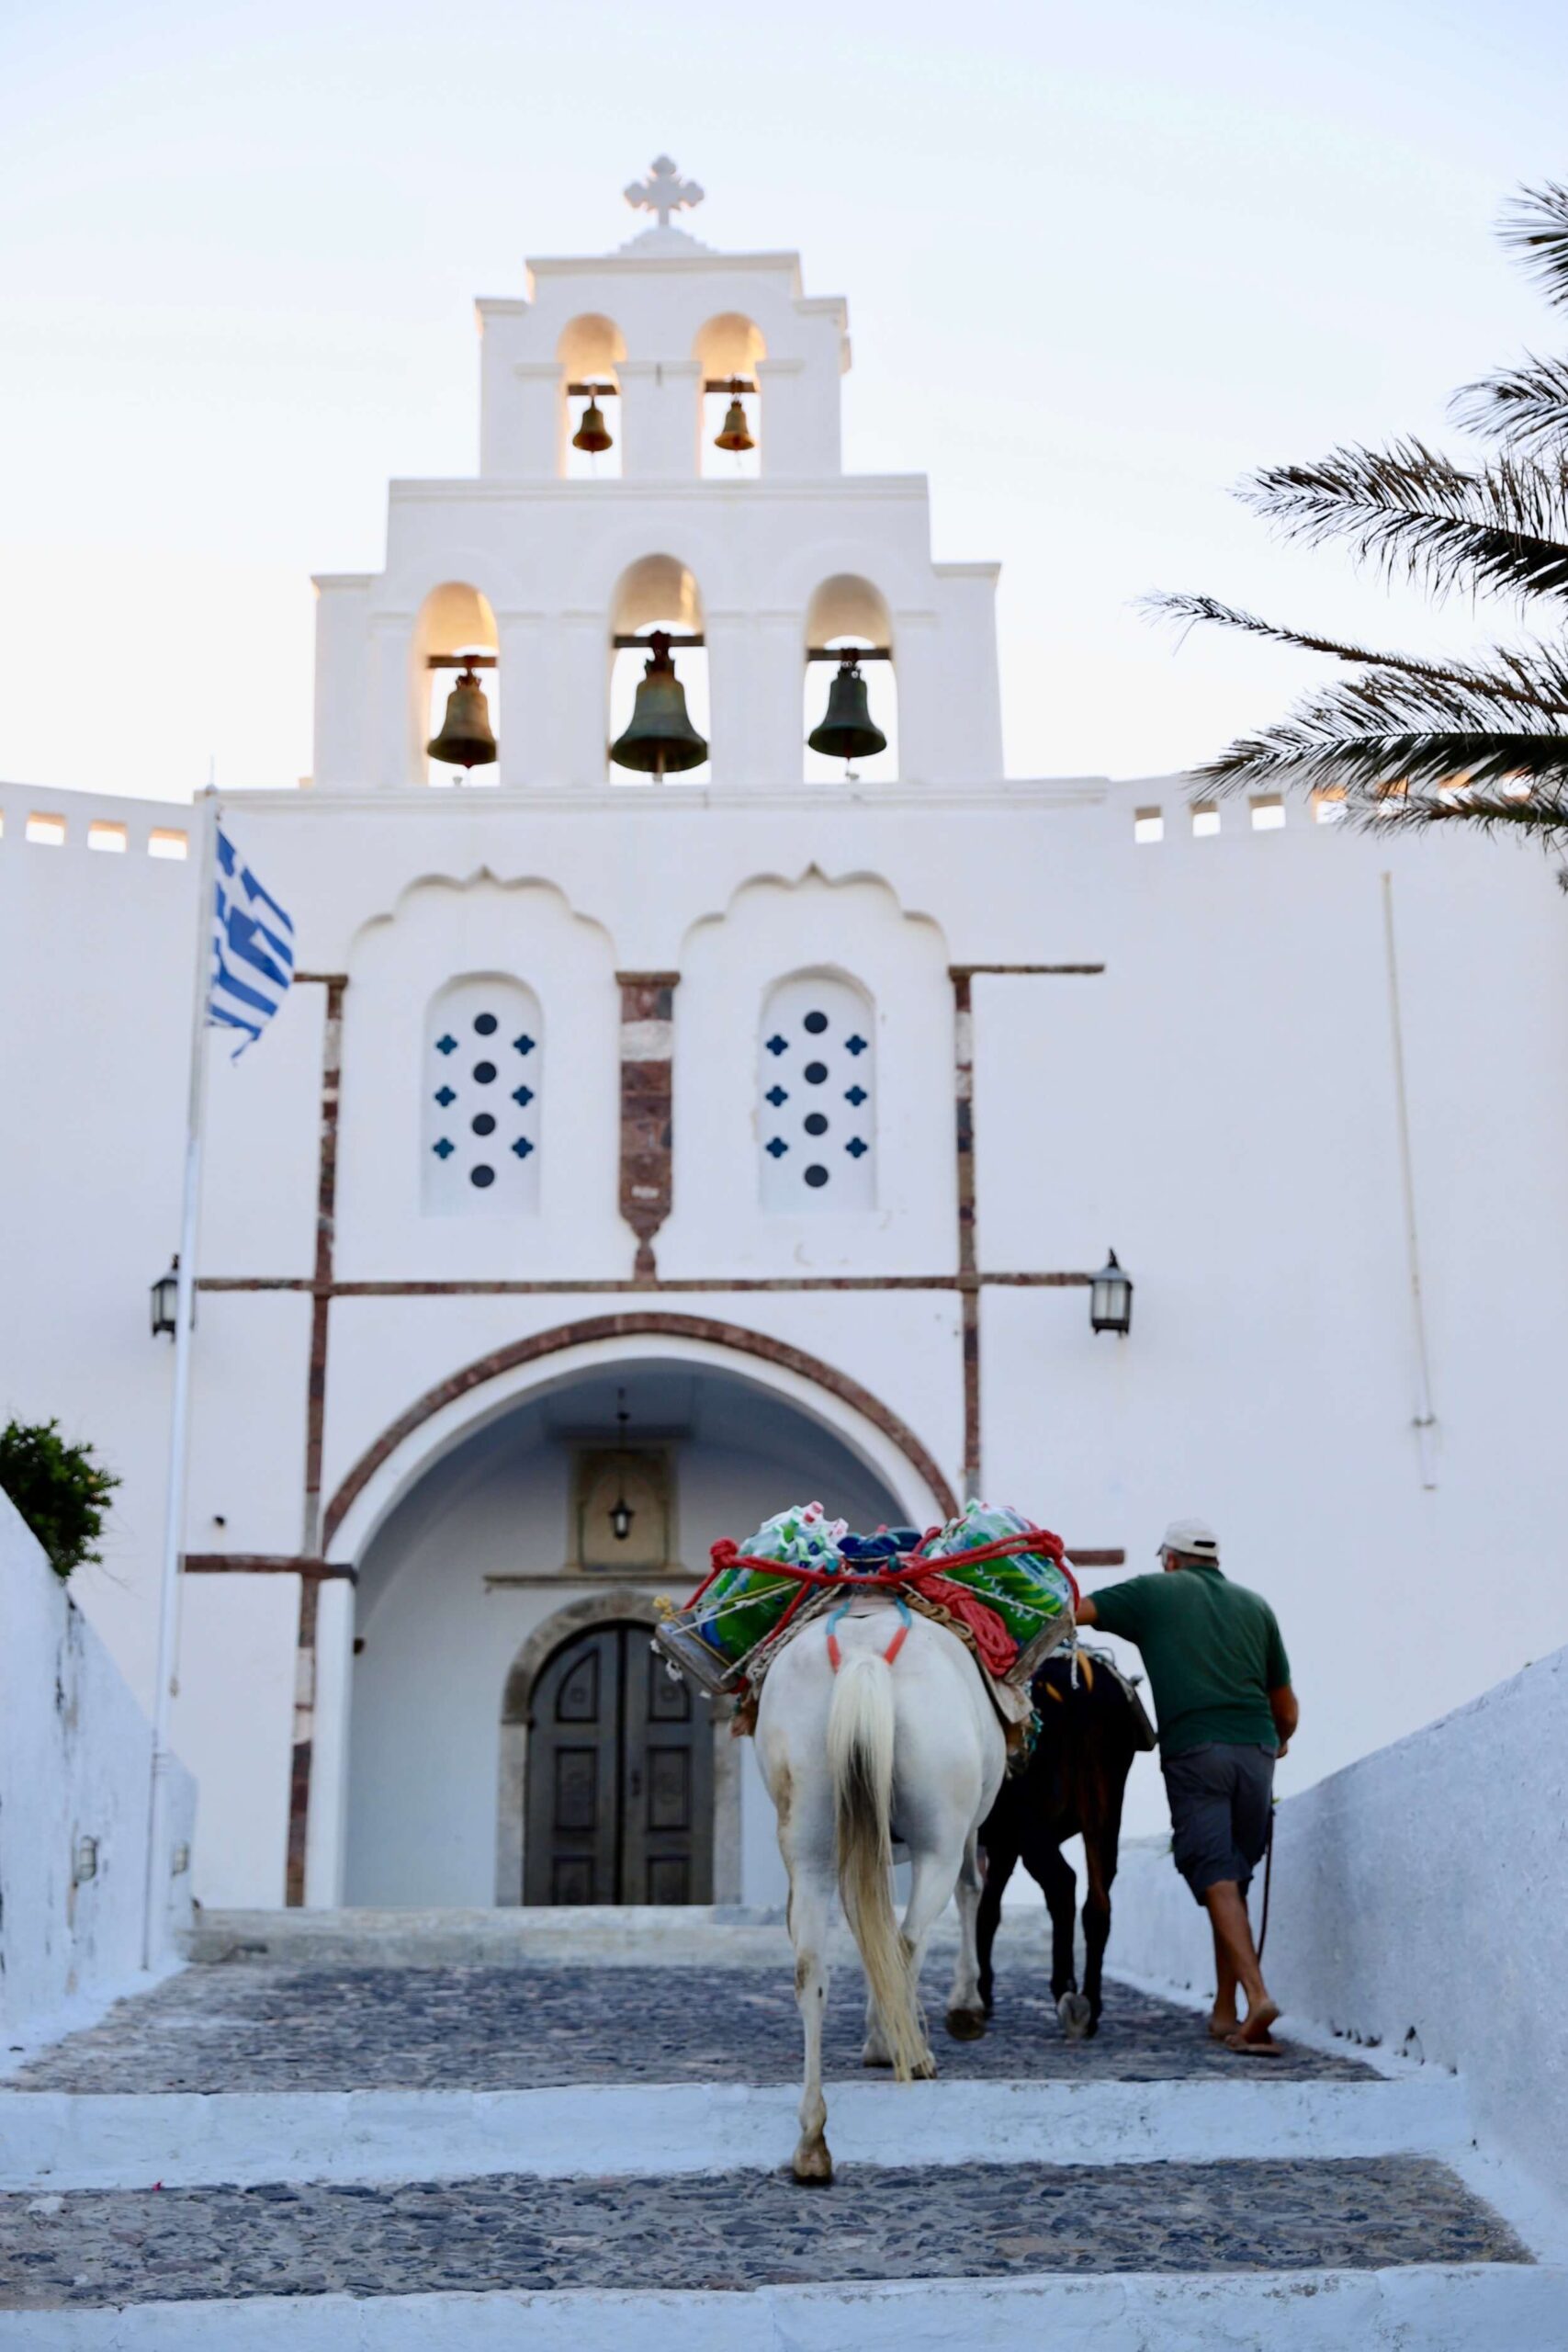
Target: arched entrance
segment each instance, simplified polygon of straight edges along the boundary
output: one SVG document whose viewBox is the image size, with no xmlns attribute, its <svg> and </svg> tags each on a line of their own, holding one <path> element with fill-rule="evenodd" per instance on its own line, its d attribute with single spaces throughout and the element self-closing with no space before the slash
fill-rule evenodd
<svg viewBox="0 0 1568 2352">
<path fill-rule="evenodd" d="M 842 1437 L 827 1422 L 821 1393 L 791 1369 L 765 1386 L 737 1351 L 649 1330 L 574 1357 L 452 1431 L 412 1478 L 385 1464 L 394 1494 L 355 1550 L 358 1569 L 344 1792 L 344 1901 L 370 1906 L 781 1901 L 784 1893 L 773 1819 L 749 1742 L 729 1737 L 728 1711 L 671 1681 L 648 1648 L 660 1597 L 692 1589 L 718 1535 L 742 1535 L 787 1502 L 814 1498 L 862 1528 L 932 1515 L 930 1493 L 876 1428 L 849 1410 Z"/>
<path fill-rule="evenodd" d="M 711 1716 L 683 1680 L 671 1679 L 652 1649 L 647 1622 L 615 1618 L 570 1635 L 548 1657 L 529 1691 L 526 1741 L 523 1902 L 532 1905 L 677 1905 L 711 1902 L 713 1883 L 713 1735 Z"/>
</svg>

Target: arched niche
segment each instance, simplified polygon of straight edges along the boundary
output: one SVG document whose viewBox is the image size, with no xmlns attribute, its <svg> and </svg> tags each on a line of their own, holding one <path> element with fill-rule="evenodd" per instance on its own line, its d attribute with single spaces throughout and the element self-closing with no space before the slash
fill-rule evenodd
<svg viewBox="0 0 1568 2352">
<path fill-rule="evenodd" d="M 736 311 L 716 313 L 699 329 L 692 346 L 703 383 L 758 385 L 758 364 L 767 356 L 765 338 L 754 321 Z M 725 451 L 714 447 L 731 397 L 728 389 L 702 393 L 699 440 L 700 469 L 704 476 L 724 480 L 753 478 L 759 473 L 762 435 L 761 392 L 750 390 L 741 394 L 749 426 L 758 447 L 748 452 Z"/>
<path fill-rule="evenodd" d="M 637 559 L 622 572 L 611 595 L 607 746 L 617 739 L 632 718 L 637 687 L 645 672 L 647 656 L 635 648 L 615 649 L 614 638 L 661 629 L 677 636 L 704 633 L 702 596 L 694 571 L 677 557 L 659 552 Z M 701 735 L 710 737 L 708 654 L 705 647 L 675 649 L 672 659 L 685 695 L 689 718 Z M 668 780 L 673 786 L 707 783 L 712 771 L 708 762 Z M 653 781 L 609 763 L 610 781 L 634 788 Z"/>
<path fill-rule="evenodd" d="M 460 673 L 455 668 L 431 669 L 431 657 L 457 659 L 477 653 L 493 658 L 495 667 L 481 667 L 478 673 L 489 710 L 491 729 L 499 740 L 501 730 L 499 637 L 494 613 L 485 594 L 470 583 L 447 581 L 430 590 L 420 608 L 412 638 L 410 680 L 411 722 L 410 778 L 416 783 L 446 786 L 463 782 L 494 785 L 499 780 L 495 764 L 465 772 L 431 761 L 424 748 L 440 729 L 447 700 Z"/>
<path fill-rule="evenodd" d="M 558 470 L 569 480 L 616 480 L 623 472 L 619 365 L 627 356 L 625 339 L 615 322 L 604 314 L 589 312 L 570 320 L 562 330 L 557 346 L 561 389 Z M 597 454 L 581 451 L 571 445 L 587 401 L 568 395 L 569 384 L 590 382 L 609 388 L 601 401 L 613 447 Z"/>
<path fill-rule="evenodd" d="M 872 650 L 895 655 L 891 613 L 884 594 L 865 577 L 840 571 L 819 582 L 807 605 L 805 639 L 806 649 L 828 648 L 841 651 Z M 885 752 L 855 759 L 854 776 L 872 781 L 896 781 L 898 772 L 897 662 L 892 658 L 863 664 L 870 717 L 888 740 Z M 806 662 L 803 738 L 818 727 L 824 717 L 836 672 L 831 662 Z M 804 752 L 804 776 L 807 782 L 835 782 L 843 780 L 846 763 L 813 750 L 807 742 Z"/>
</svg>

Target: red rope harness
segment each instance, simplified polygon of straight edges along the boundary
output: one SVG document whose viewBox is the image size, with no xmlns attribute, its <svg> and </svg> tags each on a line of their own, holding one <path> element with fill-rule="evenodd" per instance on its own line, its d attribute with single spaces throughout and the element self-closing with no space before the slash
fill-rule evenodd
<svg viewBox="0 0 1568 2352">
<path fill-rule="evenodd" d="M 953 1582 L 947 1571 L 1028 1552 L 1052 1558 L 1068 1581 L 1076 1610 L 1080 1595 L 1060 1538 L 1047 1530 L 1031 1527 L 964 1553 L 932 1558 L 923 1550 L 942 1531 L 929 1530 L 919 1550 L 900 1556 L 886 1567 L 861 1570 L 850 1565 L 836 1572 L 742 1554 L 732 1539 L 719 1539 L 710 1548 L 711 1569 L 685 1607 L 694 1610 L 717 1577 L 733 1568 L 750 1568 L 766 1575 L 795 1579 L 797 1588 L 780 1618 L 775 1635 L 784 1630 L 812 1589 L 832 1585 L 850 1595 L 858 1589 L 911 1588 L 923 1598 L 942 1607 L 968 1629 L 983 1663 L 994 1676 L 1003 1676 L 1017 1659 L 1018 1645 L 997 1612 L 966 1588 Z M 888 1655 L 890 1660 L 903 1642 L 902 1626 Z"/>
</svg>

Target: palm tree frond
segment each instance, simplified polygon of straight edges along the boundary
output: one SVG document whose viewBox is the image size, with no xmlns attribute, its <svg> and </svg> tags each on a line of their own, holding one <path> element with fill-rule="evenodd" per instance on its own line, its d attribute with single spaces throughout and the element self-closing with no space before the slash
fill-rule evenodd
<svg viewBox="0 0 1568 2352">
<path fill-rule="evenodd" d="M 1280 789 L 1292 786 L 1342 792 L 1352 806 L 1382 801 L 1395 786 L 1415 794 L 1528 784 L 1530 793 L 1518 804 L 1538 813 L 1518 820 L 1528 822 L 1568 822 L 1568 735 L 1466 730 L 1458 729 L 1406 729 L 1354 723 L 1358 714 L 1331 696 L 1309 700 L 1282 720 L 1237 741 L 1193 773 L 1201 795 Z"/>
<path fill-rule="evenodd" d="M 1534 187 L 1522 187 L 1506 207 L 1498 230 L 1503 243 L 1522 259 L 1549 301 L 1559 307 L 1568 306 L 1568 187 L 1551 181 Z"/>
<path fill-rule="evenodd" d="M 1497 438 L 1512 448 L 1568 450 L 1568 359 L 1527 355 L 1523 362 L 1461 388 L 1450 404 L 1456 420 L 1466 430 Z"/>
<path fill-rule="evenodd" d="M 1377 650 L 1271 623 L 1207 595 L 1156 591 L 1136 600 L 1138 608 L 1157 620 L 1170 620 L 1184 630 L 1200 623 L 1227 628 L 1298 650 L 1331 655 L 1339 662 L 1413 678 L 1432 687 L 1450 686 L 1501 702 L 1525 705 L 1547 716 L 1568 716 L 1568 655 L 1541 645 L 1495 648 L 1483 662 L 1432 662 L 1416 656 Z"/>
<path fill-rule="evenodd" d="M 1467 471 L 1413 438 L 1382 450 L 1342 447 L 1314 465 L 1286 465 L 1261 469 L 1241 490 L 1245 502 L 1292 537 L 1318 545 L 1333 538 L 1348 539 L 1358 559 L 1374 562 L 1389 576 L 1406 575 L 1438 595 L 1461 584 L 1527 594 L 1568 595 L 1568 460 L 1517 460 L 1506 458 L 1486 469 Z"/>
</svg>

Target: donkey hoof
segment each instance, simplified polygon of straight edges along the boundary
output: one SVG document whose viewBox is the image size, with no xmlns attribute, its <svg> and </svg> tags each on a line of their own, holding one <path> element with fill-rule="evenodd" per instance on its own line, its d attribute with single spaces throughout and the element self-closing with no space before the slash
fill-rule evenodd
<svg viewBox="0 0 1568 2352">
<path fill-rule="evenodd" d="M 1061 1996 L 1057 2003 L 1057 2014 L 1068 2039 L 1077 2040 L 1087 2038 L 1092 2029 L 1093 2019 L 1091 2006 L 1087 1996 L 1077 1991 L 1067 1991 Z"/>
<path fill-rule="evenodd" d="M 922 2057 L 915 2063 L 911 2072 L 911 2079 L 917 2081 L 927 2081 L 936 2079 L 938 2075 L 938 2067 L 933 2054 L 928 2050 Z"/>
<path fill-rule="evenodd" d="M 810 2186 L 831 2186 L 833 2176 L 832 2159 L 825 2139 L 810 2143 L 804 2143 L 796 2149 L 793 2160 L 793 2175 L 798 2184 Z"/>
<path fill-rule="evenodd" d="M 863 2067 L 870 2069 L 891 2070 L 893 2065 L 891 2055 L 881 2046 L 869 2041 L 863 2046 L 861 2060 Z"/>
<path fill-rule="evenodd" d="M 974 2041 L 983 2037 L 987 2029 L 986 2012 L 980 2008 L 953 2008 L 947 2011 L 945 2018 L 946 2030 L 951 2038 L 962 2041 Z"/>
</svg>

